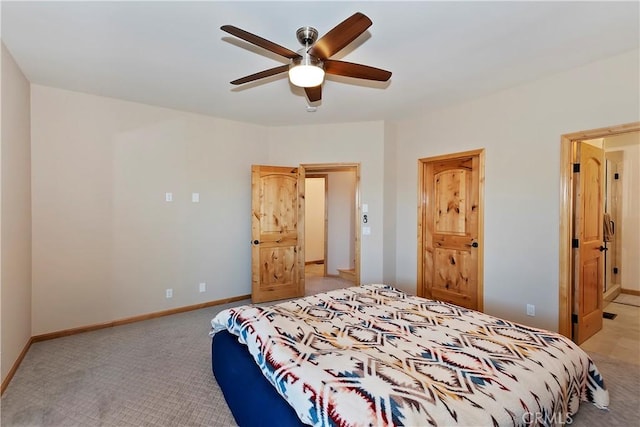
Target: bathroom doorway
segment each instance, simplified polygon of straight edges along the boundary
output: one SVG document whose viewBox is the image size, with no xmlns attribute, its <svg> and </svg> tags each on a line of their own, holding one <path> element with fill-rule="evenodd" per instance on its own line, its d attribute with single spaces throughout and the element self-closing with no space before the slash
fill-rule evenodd
<svg viewBox="0 0 640 427">
<path fill-rule="evenodd" d="M 608 258 L 609 267 L 608 271 L 609 283 L 606 290 L 602 286 L 602 292 L 609 292 L 608 299 L 614 299 L 616 291 L 640 296 L 640 267 L 637 262 L 625 259 L 631 256 L 638 260 L 640 248 L 640 230 L 637 213 L 639 208 L 638 199 L 640 180 L 638 173 L 640 169 L 640 145 L 620 141 L 628 139 L 635 142 L 640 137 L 640 122 L 635 123 L 562 135 L 561 146 L 561 207 L 560 242 L 559 332 L 573 339 L 574 325 L 578 322 L 580 314 L 575 311 L 575 295 L 581 295 L 582 286 L 574 260 L 576 240 L 574 199 L 578 196 L 574 184 L 580 173 L 580 165 L 577 170 L 574 163 L 576 148 L 581 142 L 599 140 L 602 148 L 609 152 L 610 168 L 613 180 L 609 184 L 609 201 L 604 199 L 600 207 L 602 214 L 608 206 L 613 223 L 609 242 L 603 241 L 600 250 L 606 252 L 612 247 L 618 246 Z M 622 164 L 619 160 L 615 151 L 624 151 Z M 604 227 L 604 217 L 600 216 L 599 227 Z M 615 201 L 617 190 L 622 195 Z M 613 182 L 618 172 L 618 183 Z M 602 269 L 603 280 L 606 268 Z M 606 180 L 604 173 L 601 181 Z M 620 164 L 623 171 L 617 169 Z M 629 162 L 636 162 L 633 167 Z M 616 282 L 621 286 L 616 288 Z M 605 299 L 599 298 L 601 302 Z"/>
</svg>

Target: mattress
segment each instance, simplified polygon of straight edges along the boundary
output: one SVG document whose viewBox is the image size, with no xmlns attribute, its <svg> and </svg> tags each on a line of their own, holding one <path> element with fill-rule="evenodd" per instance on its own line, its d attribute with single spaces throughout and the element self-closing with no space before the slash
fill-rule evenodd
<svg viewBox="0 0 640 427">
<path fill-rule="evenodd" d="M 271 387 L 265 387 L 265 407 L 275 407 L 274 390 L 289 405 L 302 423 L 316 425 L 561 425 L 577 411 L 580 401 L 589 401 L 601 409 L 607 407 L 609 397 L 602 378 L 590 357 L 571 341 L 556 333 L 519 324 L 447 303 L 411 296 L 387 285 L 364 285 L 267 306 L 242 306 L 222 311 L 212 321 L 214 337 L 213 359 L 216 378 L 222 374 L 215 361 L 221 352 L 215 344 L 220 333 L 246 346 L 238 351 L 251 355 L 253 366 L 239 368 L 244 372 L 258 368 Z M 226 385 L 220 384 L 226 396 L 235 393 L 240 395 L 233 414 L 253 411 L 254 394 L 262 394 L 264 390 L 253 390 L 250 381 L 232 379 L 235 374 L 225 373 L 229 378 Z M 259 425 L 257 420 L 237 421 L 242 425 Z"/>
</svg>

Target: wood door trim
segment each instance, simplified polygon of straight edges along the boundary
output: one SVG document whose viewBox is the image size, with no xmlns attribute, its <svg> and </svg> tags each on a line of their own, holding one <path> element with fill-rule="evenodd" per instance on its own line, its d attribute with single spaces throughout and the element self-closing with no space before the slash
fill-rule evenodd
<svg viewBox="0 0 640 427">
<path fill-rule="evenodd" d="M 640 131 L 640 121 L 632 123 L 578 132 L 561 135 L 560 148 L 561 152 L 560 165 L 560 212 L 559 251 L 559 305 L 558 332 L 567 337 L 571 338 L 572 324 L 571 320 L 572 308 L 571 282 L 572 274 L 572 247 L 571 242 L 573 235 L 573 229 L 572 222 L 574 213 L 573 208 L 573 150 L 575 142 L 581 140 L 598 138 Z"/>
<path fill-rule="evenodd" d="M 301 165 L 309 170 L 313 173 L 318 174 L 324 173 L 346 171 L 359 170 L 360 164 L 358 163 L 319 163 L 317 164 L 303 164 Z"/>
<path fill-rule="evenodd" d="M 479 161 L 478 203 L 479 207 L 478 218 L 478 235 L 477 240 L 479 245 L 478 249 L 477 286 L 477 305 L 478 311 L 483 311 L 484 307 L 483 303 L 484 299 L 483 283 L 484 271 L 484 187 L 485 178 L 484 171 L 485 168 L 484 149 L 477 149 L 468 151 L 448 154 L 418 159 L 418 189 L 417 260 L 417 285 L 416 294 L 424 297 L 423 254 L 424 233 L 426 232 L 426 226 L 423 219 L 425 213 L 424 206 L 426 203 L 425 181 L 424 176 L 427 163 L 466 157 L 477 156 Z"/>
<path fill-rule="evenodd" d="M 300 296 L 304 296 L 306 287 L 305 280 L 305 228 L 305 201 L 306 187 L 305 185 L 306 171 L 303 165 L 298 166 L 297 186 L 298 194 L 297 200 L 298 212 L 297 235 L 297 247 L 298 253 L 297 260 L 298 282 L 298 293 Z"/>
<path fill-rule="evenodd" d="M 316 174 L 320 174 L 333 172 L 350 171 L 355 171 L 355 221 L 355 243 L 354 254 L 355 260 L 354 264 L 355 276 L 355 284 L 360 285 L 361 268 L 360 267 L 361 262 L 360 258 L 361 250 L 361 228 L 360 223 L 361 213 L 360 180 L 360 163 L 321 163 L 317 164 L 301 164 L 300 167 L 303 167 L 307 173 Z M 325 276 L 326 274 L 327 263 L 325 261 Z"/>
</svg>

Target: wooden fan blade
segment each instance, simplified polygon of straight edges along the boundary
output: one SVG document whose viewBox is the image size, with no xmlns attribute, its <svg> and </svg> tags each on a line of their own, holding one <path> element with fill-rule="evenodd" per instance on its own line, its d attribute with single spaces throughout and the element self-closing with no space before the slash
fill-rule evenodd
<svg viewBox="0 0 640 427">
<path fill-rule="evenodd" d="M 312 87 L 308 87 L 304 88 L 308 99 L 311 102 L 321 101 L 322 89 L 322 85 L 317 85 L 319 86 Z"/>
<path fill-rule="evenodd" d="M 277 67 L 266 70 L 243 77 L 230 82 L 231 84 L 238 85 L 264 78 L 281 73 L 289 71 L 289 65 L 283 65 Z"/>
<path fill-rule="evenodd" d="M 301 57 L 298 53 L 258 36 L 231 25 L 225 25 L 220 28 L 226 32 L 253 44 L 263 48 L 279 55 L 291 59 Z"/>
<path fill-rule="evenodd" d="M 373 67 L 344 61 L 332 60 L 324 60 L 324 69 L 326 73 L 330 74 L 363 79 L 381 81 L 388 81 L 392 74 L 392 72 Z"/>
<path fill-rule="evenodd" d="M 372 21 L 362 13 L 358 12 L 336 26 L 317 41 L 307 53 L 324 60 L 330 57 L 345 47 L 354 40 L 370 26 L 372 25 Z"/>
</svg>

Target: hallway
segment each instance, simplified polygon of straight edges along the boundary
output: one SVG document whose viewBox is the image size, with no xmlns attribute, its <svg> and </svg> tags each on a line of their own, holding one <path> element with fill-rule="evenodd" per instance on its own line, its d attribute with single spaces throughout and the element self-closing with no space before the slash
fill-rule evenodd
<svg viewBox="0 0 640 427">
<path fill-rule="evenodd" d="M 337 276 L 323 276 L 324 272 L 324 264 L 318 264 L 313 263 L 305 265 L 305 296 L 313 295 L 322 292 L 353 286 L 355 285 L 351 282 L 343 279 Z"/>
</svg>

